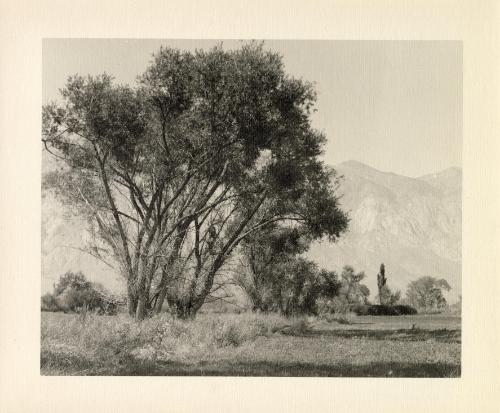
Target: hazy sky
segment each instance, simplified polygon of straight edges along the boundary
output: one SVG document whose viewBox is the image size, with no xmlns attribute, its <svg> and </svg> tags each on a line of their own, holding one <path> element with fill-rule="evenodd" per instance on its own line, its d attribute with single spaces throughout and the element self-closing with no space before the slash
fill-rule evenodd
<svg viewBox="0 0 500 413">
<path fill-rule="evenodd" d="M 353 159 L 366 163 L 378 169 L 414 177 L 439 171 L 452 166 L 462 166 L 462 42 L 430 41 L 265 41 L 265 47 L 282 53 L 287 73 L 315 82 L 318 93 L 317 112 L 313 119 L 313 125 L 324 132 L 328 139 L 324 160 L 331 165 Z M 117 82 L 133 84 L 137 76 L 145 70 L 154 52 L 163 44 L 189 50 L 210 47 L 220 42 L 216 40 L 151 40 L 49 39 L 43 41 L 43 102 L 58 99 L 58 89 L 63 87 L 68 76 L 77 73 L 82 75 L 106 72 L 114 76 Z M 240 47 L 240 42 L 223 40 L 224 48 Z"/>
</svg>

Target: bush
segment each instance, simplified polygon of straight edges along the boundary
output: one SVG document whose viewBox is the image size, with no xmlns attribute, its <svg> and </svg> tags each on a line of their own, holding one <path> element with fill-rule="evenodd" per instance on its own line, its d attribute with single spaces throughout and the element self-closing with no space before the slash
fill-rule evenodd
<svg viewBox="0 0 500 413">
<path fill-rule="evenodd" d="M 331 299 L 326 299 L 322 298 L 318 300 L 317 305 L 318 312 L 318 316 L 324 318 L 328 315 L 335 314 L 345 314 L 349 312 L 351 307 L 345 296 L 338 296 Z"/>
<path fill-rule="evenodd" d="M 41 297 L 41 310 L 44 311 L 54 312 L 59 311 L 61 310 L 57 302 L 56 297 L 52 294 L 48 293 Z"/>
<path fill-rule="evenodd" d="M 405 305 L 396 305 L 392 306 L 386 305 L 358 305 L 353 308 L 353 311 L 358 315 L 386 316 L 411 315 L 417 314 L 417 310 L 411 306 Z"/>
<path fill-rule="evenodd" d="M 407 305 L 397 305 L 395 306 L 394 306 L 401 315 L 414 315 L 418 313 L 417 309 L 414 308 L 414 307 Z"/>
<path fill-rule="evenodd" d="M 93 310 L 98 308 L 101 300 L 99 295 L 94 289 L 90 288 L 83 289 L 73 288 L 69 286 L 58 296 L 58 300 L 62 309 L 66 311 L 79 312 L 85 307 L 89 310 Z"/>
<path fill-rule="evenodd" d="M 117 312 L 117 307 L 119 303 L 119 299 L 108 294 L 100 284 L 87 281 L 84 275 L 80 272 L 76 273 L 68 272 L 61 276 L 59 282 L 54 285 L 54 294 L 47 294 L 42 297 L 41 307 L 42 311 L 60 311 L 69 312 L 94 311 L 100 314 L 115 315 Z"/>
</svg>

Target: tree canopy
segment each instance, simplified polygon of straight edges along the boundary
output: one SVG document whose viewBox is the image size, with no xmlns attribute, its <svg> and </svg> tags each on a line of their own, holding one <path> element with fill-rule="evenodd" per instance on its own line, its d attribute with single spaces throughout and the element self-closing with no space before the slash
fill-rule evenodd
<svg viewBox="0 0 500 413">
<path fill-rule="evenodd" d="M 428 276 L 425 276 L 413 281 L 409 283 L 406 293 L 406 297 L 409 304 L 418 309 L 424 311 L 437 311 L 445 307 L 447 303 L 445 298 L 443 295 L 443 291 L 448 291 L 452 288 L 445 279 L 439 279 Z"/>
</svg>

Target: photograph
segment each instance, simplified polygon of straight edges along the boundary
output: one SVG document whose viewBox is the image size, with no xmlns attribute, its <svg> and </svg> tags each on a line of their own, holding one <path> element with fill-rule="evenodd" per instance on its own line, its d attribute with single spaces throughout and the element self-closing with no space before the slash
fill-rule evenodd
<svg viewBox="0 0 500 413">
<path fill-rule="evenodd" d="M 462 211 L 463 95 L 463 42 L 458 40 L 368 40 L 48 38 L 41 40 L 41 268 L 40 375 L 45 376 L 184 376 L 460 378 L 462 373 Z"/>
</svg>

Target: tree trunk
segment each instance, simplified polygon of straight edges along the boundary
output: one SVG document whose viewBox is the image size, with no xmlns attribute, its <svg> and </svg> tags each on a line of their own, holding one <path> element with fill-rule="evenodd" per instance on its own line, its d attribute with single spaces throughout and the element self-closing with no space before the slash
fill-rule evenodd
<svg viewBox="0 0 500 413">
<path fill-rule="evenodd" d="M 136 319 L 140 321 L 144 319 L 146 314 L 146 297 L 144 293 L 140 295 L 137 304 L 136 312 L 135 315 Z"/>
<path fill-rule="evenodd" d="M 128 291 L 128 312 L 130 316 L 135 318 L 138 320 L 143 320 L 146 316 L 149 304 L 149 292 L 147 289 L 146 280 L 144 276 L 139 278 L 139 276 L 132 280 L 129 280 Z M 135 284 L 139 281 L 139 285 Z"/>
<path fill-rule="evenodd" d="M 134 317 L 136 313 L 137 303 L 138 302 L 137 297 L 136 295 L 130 292 L 128 294 L 127 307 L 128 305 L 128 312 L 130 316 Z"/>
<path fill-rule="evenodd" d="M 175 307 L 175 312 L 177 317 L 185 320 L 190 319 L 194 319 L 198 310 L 201 306 L 196 305 L 191 299 L 185 300 L 180 299 L 176 301 L 174 305 Z"/>
<path fill-rule="evenodd" d="M 178 256 L 180 249 L 182 245 L 183 238 L 185 233 L 183 232 L 188 228 L 185 225 L 179 229 L 179 232 L 176 237 L 172 251 L 169 256 L 166 264 L 162 268 L 162 274 L 161 278 L 160 283 L 156 292 L 158 293 L 158 299 L 155 306 L 155 313 L 158 314 L 161 312 L 163 304 L 167 295 L 168 286 L 169 278 L 169 271 L 173 266 Z"/>
<path fill-rule="evenodd" d="M 165 300 L 167 292 L 167 288 L 162 288 L 158 294 L 158 297 L 155 306 L 155 313 L 158 314 L 161 312 L 163 304 Z"/>
</svg>

